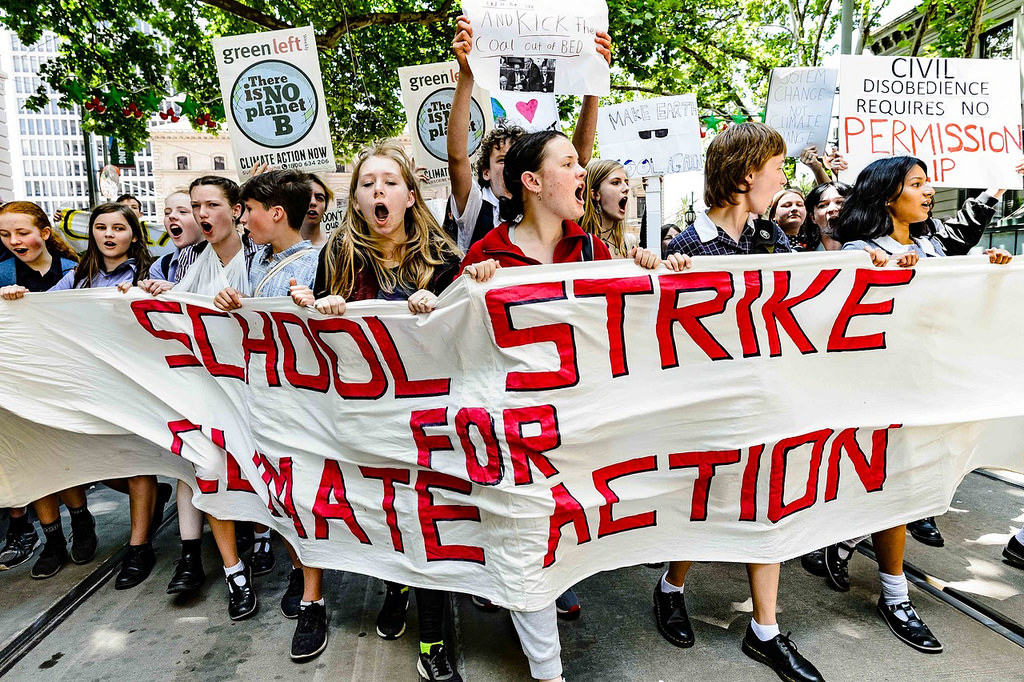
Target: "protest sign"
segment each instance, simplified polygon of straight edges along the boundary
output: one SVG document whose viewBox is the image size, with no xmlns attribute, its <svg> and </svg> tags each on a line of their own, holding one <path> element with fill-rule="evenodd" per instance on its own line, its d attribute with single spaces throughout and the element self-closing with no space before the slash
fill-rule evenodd
<svg viewBox="0 0 1024 682">
<path fill-rule="evenodd" d="M 515 125 L 529 132 L 548 130 L 562 130 L 559 117 L 557 103 L 553 94 L 541 93 L 524 93 L 495 91 L 490 93 L 492 111 L 495 125 Z"/>
<path fill-rule="evenodd" d="M 1022 181 L 1013 168 L 1022 156 L 1020 66 L 1017 60 L 939 59 L 843 55 L 840 61 L 840 151 L 851 167 L 843 175 L 845 181 L 854 182 L 859 171 L 876 159 L 892 156 L 910 155 L 924 160 L 933 185 L 966 188 L 1022 188 Z"/>
<path fill-rule="evenodd" d="M 295 168 L 310 172 L 336 169 L 315 37 L 311 26 L 299 28 L 217 38 L 212 41 L 226 114 L 232 131 L 231 142 L 240 178 L 246 180 L 253 165 L 266 163 L 275 168 Z"/>
<path fill-rule="evenodd" d="M 448 163 L 447 142 L 448 120 L 459 74 L 459 67 L 456 61 L 403 67 L 398 70 L 409 131 L 414 147 L 415 165 L 426 169 L 426 177 L 429 183 L 443 183 L 448 181 Z M 470 158 L 476 154 L 484 136 L 492 127 L 488 95 L 478 87 L 474 86 L 470 109 L 470 120 L 467 147 Z"/>
<path fill-rule="evenodd" d="M 475 78 L 481 87 L 492 93 L 498 91 L 529 92 L 605 96 L 610 90 L 608 62 L 596 51 L 595 32 L 608 30 L 608 12 L 605 0 L 562 0 L 557 3 L 542 4 L 532 0 L 462 0 L 463 13 L 471 20 L 474 40 L 469 59 Z"/>
<path fill-rule="evenodd" d="M 703 170 L 703 154 L 699 130 L 698 113 L 695 95 L 687 94 L 668 97 L 641 100 L 600 107 L 598 119 L 598 141 L 602 159 L 615 159 L 624 165 L 630 177 L 656 176 Z"/>
<path fill-rule="evenodd" d="M 982 465 L 1024 471 L 1023 316 L 1010 314 L 1024 295 L 1024 264 L 993 267 L 984 256 L 934 259 L 912 269 L 871 267 L 866 253 L 695 258 L 690 272 L 646 271 L 626 261 L 501 269 L 487 285 L 457 279 L 429 315 L 411 315 L 405 302 L 355 301 L 341 318 L 298 309 L 289 299 L 249 299 L 231 314 L 212 309 L 209 298 L 172 293 L 159 297 L 109 288 L 37 294 L 0 305 L 0 507 L 19 506 L 74 484 L 146 473 L 179 476 L 193 488 L 196 506 L 219 517 L 258 521 L 281 533 L 307 564 L 364 573 L 409 585 L 470 592 L 518 609 L 541 609 L 572 584 L 599 571 L 669 559 L 770 562 L 944 511 L 964 474 Z M 879 392 L 878 376 L 901 377 Z M 28 363 L 22 339 L 36 339 Z"/>
<path fill-rule="evenodd" d="M 838 70 L 820 67 L 799 67 L 795 68 L 776 68 L 772 70 L 765 113 L 765 123 L 781 133 L 787 145 L 787 157 L 798 157 L 803 149 L 812 145 L 816 146 L 819 155 L 825 155 L 825 146 L 831 121 L 832 109 Z"/>
</svg>

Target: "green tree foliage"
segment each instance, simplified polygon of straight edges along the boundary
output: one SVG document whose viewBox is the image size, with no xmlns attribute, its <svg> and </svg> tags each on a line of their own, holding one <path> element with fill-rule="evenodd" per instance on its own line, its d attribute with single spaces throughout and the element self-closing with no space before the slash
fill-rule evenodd
<svg viewBox="0 0 1024 682">
<path fill-rule="evenodd" d="M 179 0 L 6 0 L 0 10 L 0 23 L 13 29 L 24 43 L 34 43 L 46 29 L 62 37 L 59 57 L 45 64 L 40 74 L 46 84 L 28 105 L 36 109 L 47 103 L 47 86 L 66 106 L 101 99 L 85 113 L 85 129 L 123 139 L 125 148 L 138 149 L 146 143 L 148 115 L 166 108 L 168 95 L 186 92 L 185 113 L 197 128 L 210 129 L 195 122 L 204 113 L 223 121 L 211 37 L 312 24 L 316 34 L 336 151 L 344 155 L 373 138 L 400 133 L 405 121 L 397 82 L 397 67 L 450 59 L 450 45 L 459 4 L 452 0 Z M 772 67 L 817 64 L 835 35 L 840 0 L 702 0 L 609 0 L 610 31 L 613 38 L 613 86 L 619 98 L 695 91 L 705 112 L 726 116 L 760 111 Z M 131 104 L 144 115 L 124 115 Z"/>
</svg>

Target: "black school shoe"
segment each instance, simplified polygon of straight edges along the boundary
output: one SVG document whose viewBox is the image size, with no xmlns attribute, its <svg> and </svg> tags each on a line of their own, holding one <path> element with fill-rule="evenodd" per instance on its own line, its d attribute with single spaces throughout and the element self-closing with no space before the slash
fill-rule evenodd
<svg viewBox="0 0 1024 682">
<path fill-rule="evenodd" d="M 934 517 L 929 517 L 916 521 L 907 524 L 907 528 L 913 538 L 918 541 L 929 546 L 938 547 L 944 546 L 944 539 L 936 525 Z"/>
<path fill-rule="evenodd" d="M 283 615 L 289 619 L 294 619 L 298 617 L 301 602 L 304 590 L 304 576 L 301 568 L 293 568 L 290 573 L 288 586 L 282 598 L 280 607 Z"/>
<path fill-rule="evenodd" d="M 687 648 L 694 645 L 694 633 L 685 607 L 684 594 L 680 592 L 663 592 L 660 588 L 660 577 L 655 587 L 653 597 L 655 618 L 658 631 L 669 643 L 681 648 Z"/>
<path fill-rule="evenodd" d="M 115 581 L 115 590 L 130 589 L 142 583 L 150 574 L 155 564 L 155 556 L 151 543 L 136 546 L 129 545 L 120 570 Z"/>
<path fill-rule="evenodd" d="M 270 573 L 276 565 L 276 559 L 272 547 L 271 542 L 269 538 L 256 538 L 254 542 L 252 555 L 248 565 L 251 566 L 253 576 L 261 576 Z"/>
<path fill-rule="evenodd" d="M 168 594 L 185 593 L 195 591 L 201 588 L 205 582 L 206 576 L 199 551 L 190 552 L 183 549 L 181 558 L 176 561 L 176 568 L 166 590 Z"/>
<path fill-rule="evenodd" d="M 409 587 L 398 585 L 393 586 L 385 583 L 386 591 L 384 601 L 378 614 L 376 622 L 376 632 L 382 639 L 393 640 L 402 636 L 406 629 L 406 616 L 409 600 Z"/>
<path fill-rule="evenodd" d="M 67 560 L 67 552 L 66 543 L 62 537 L 59 543 L 52 541 L 45 542 L 42 552 L 36 562 L 33 566 L 30 574 L 33 579 L 43 579 L 51 577 L 60 571 L 63 567 Z"/>
<path fill-rule="evenodd" d="M 324 605 L 313 603 L 308 605 L 300 607 L 296 629 L 293 636 L 290 655 L 291 659 L 298 662 L 307 661 L 316 657 L 325 649 L 328 637 L 326 609 Z"/>
<path fill-rule="evenodd" d="M 245 566 L 242 571 L 225 577 L 229 593 L 228 613 L 231 620 L 243 620 L 254 615 L 258 609 L 257 597 L 252 585 L 250 566 Z"/>
<path fill-rule="evenodd" d="M 841 592 L 846 592 L 850 591 L 849 572 L 848 565 L 853 553 L 847 554 L 846 559 L 842 558 L 841 546 L 838 544 L 825 548 L 824 553 L 824 564 L 826 571 L 826 581 L 831 588 Z"/>
<path fill-rule="evenodd" d="M 96 553 L 98 545 L 98 540 L 95 530 L 95 520 L 92 514 L 87 512 L 71 517 L 71 542 L 70 559 L 77 564 L 83 564 L 92 560 Z"/>
<path fill-rule="evenodd" d="M 1017 540 L 1016 536 L 1012 536 L 1003 550 L 1002 555 L 1005 562 L 1015 567 L 1024 569 L 1024 545 Z"/>
<path fill-rule="evenodd" d="M 752 628 L 749 624 L 742 645 L 742 651 L 751 658 L 772 668 L 781 679 L 790 682 L 823 682 L 824 678 L 814 666 L 798 652 L 796 645 L 790 638 L 789 633 L 785 635 L 779 634 L 769 641 L 763 642 L 754 633 Z"/>
<path fill-rule="evenodd" d="M 818 549 L 801 556 L 801 565 L 806 572 L 819 577 L 827 577 L 827 573 L 825 567 L 825 549 Z"/>
<path fill-rule="evenodd" d="M 896 637 L 911 647 L 923 653 L 937 654 L 943 652 L 943 646 L 934 636 L 918 615 L 912 604 L 909 600 L 895 605 L 887 605 L 881 596 L 877 606 L 879 614 Z"/>
<path fill-rule="evenodd" d="M 450 661 L 446 648 L 442 643 L 432 646 L 429 653 L 420 653 L 417 662 L 417 670 L 421 678 L 431 682 L 463 682 L 461 675 L 455 670 Z"/>
</svg>

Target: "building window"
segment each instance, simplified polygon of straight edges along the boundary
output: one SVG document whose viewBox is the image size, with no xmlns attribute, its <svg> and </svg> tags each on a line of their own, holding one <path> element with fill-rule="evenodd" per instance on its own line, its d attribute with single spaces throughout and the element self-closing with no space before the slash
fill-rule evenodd
<svg viewBox="0 0 1024 682">
<path fill-rule="evenodd" d="M 981 34 L 980 41 L 980 56 L 984 59 L 1013 59 L 1014 35 L 1013 21 L 1009 21 Z"/>
<path fill-rule="evenodd" d="M 225 158 L 222 156 L 213 156 L 213 170 L 217 170 L 222 171 L 226 169 Z"/>
<path fill-rule="evenodd" d="M 189 160 L 187 156 L 183 155 L 178 155 L 176 158 L 176 162 L 177 170 L 189 170 Z"/>
</svg>

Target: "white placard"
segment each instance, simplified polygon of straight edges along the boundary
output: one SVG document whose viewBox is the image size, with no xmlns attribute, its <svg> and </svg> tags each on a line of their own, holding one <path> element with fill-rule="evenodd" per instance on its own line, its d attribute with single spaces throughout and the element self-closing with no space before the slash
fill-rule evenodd
<svg viewBox="0 0 1024 682">
<path fill-rule="evenodd" d="M 610 90 L 609 63 L 596 51 L 595 32 L 608 30 L 608 12 L 605 0 L 560 0 L 556 2 L 541 3 L 536 0 L 462 0 L 463 13 L 471 20 L 474 38 L 469 60 L 476 80 L 481 87 L 489 91 L 541 92 L 565 94 L 605 96 Z"/>
<path fill-rule="evenodd" d="M 266 163 L 275 168 L 295 168 L 310 172 L 336 170 L 319 61 L 313 27 L 307 27 L 218 38 L 212 40 L 225 110 L 232 131 L 231 142 L 240 178 L 245 181 L 255 163 Z"/>
<path fill-rule="evenodd" d="M 529 132 L 548 130 L 562 130 L 555 95 L 548 93 L 527 93 L 492 91 L 490 95 L 493 118 L 496 125 L 515 125 Z"/>
<path fill-rule="evenodd" d="M 413 142 L 416 167 L 426 168 L 425 174 L 430 184 L 441 184 L 449 181 L 447 143 L 448 120 L 459 74 L 459 67 L 456 61 L 398 68 L 410 137 Z M 470 119 L 467 148 L 470 157 L 475 156 L 484 136 L 492 127 L 488 95 L 481 88 L 474 86 L 470 111 Z"/>
<path fill-rule="evenodd" d="M 883 157 L 909 155 L 925 161 L 933 185 L 967 188 L 1022 188 L 1021 177 L 1013 169 L 1022 156 L 1020 66 L 1017 60 L 933 59 L 857 55 L 840 57 L 840 151 L 851 166 L 842 178 L 853 183 L 858 172 L 872 161 Z"/>
<path fill-rule="evenodd" d="M 797 158 L 805 147 L 815 145 L 820 155 L 824 155 L 831 119 L 838 70 L 821 67 L 801 67 L 797 68 L 776 68 L 772 70 L 765 116 L 765 123 L 781 133 L 787 144 L 787 156 Z"/>
<path fill-rule="evenodd" d="M 668 97 L 640 100 L 601 107 L 598 119 L 598 141 L 602 158 L 616 159 L 625 166 L 629 177 L 643 177 L 703 170 L 703 157 L 695 94 L 686 94 Z"/>
</svg>

